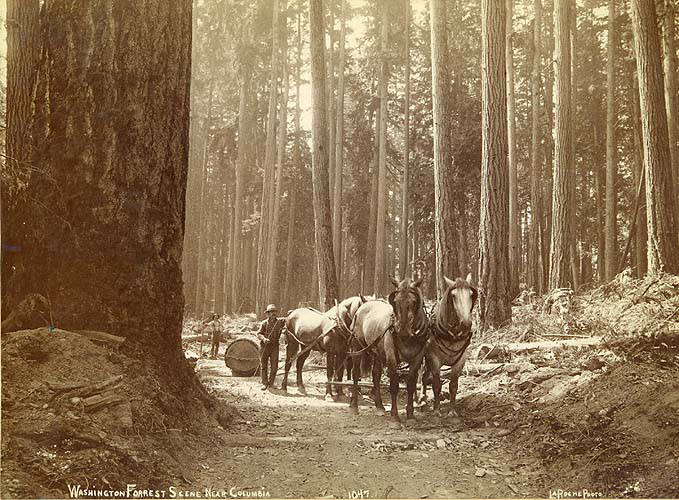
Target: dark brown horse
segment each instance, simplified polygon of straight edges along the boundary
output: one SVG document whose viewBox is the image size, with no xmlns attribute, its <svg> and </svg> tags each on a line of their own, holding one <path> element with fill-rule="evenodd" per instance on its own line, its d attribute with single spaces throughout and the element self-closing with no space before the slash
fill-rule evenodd
<svg viewBox="0 0 679 500">
<path fill-rule="evenodd" d="M 288 374 L 294 358 L 296 360 L 298 392 L 302 394 L 306 393 L 302 378 L 303 366 L 312 349 L 327 354 L 327 378 L 328 382 L 341 380 L 344 362 L 348 346 L 348 335 L 325 313 L 309 308 L 299 308 L 290 312 L 286 319 L 286 351 L 285 372 L 281 386 L 282 390 L 287 390 Z M 331 384 L 326 384 L 326 400 L 333 400 Z M 339 396 L 342 391 L 338 391 Z"/>
<path fill-rule="evenodd" d="M 409 366 L 407 385 L 407 418 L 414 418 L 413 405 L 413 396 L 415 391 L 418 372 L 422 362 L 427 335 L 427 318 L 424 311 L 424 302 L 420 289 L 421 279 L 412 283 L 407 279 L 400 282 L 392 281 L 396 288 L 388 297 L 388 302 L 380 300 L 366 302 L 358 310 L 354 319 L 352 343 L 353 354 L 363 351 L 369 353 L 372 360 L 373 390 L 375 404 L 379 414 L 385 414 L 380 389 L 380 381 L 383 363 L 387 365 L 392 403 L 390 415 L 393 420 L 400 421 L 397 402 L 399 387 L 397 368 L 400 362 L 407 362 Z M 358 414 L 358 383 L 360 374 L 355 369 L 352 375 L 354 384 L 350 408 L 353 413 Z"/>
<path fill-rule="evenodd" d="M 478 294 L 477 289 L 471 285 L 471 275 L 468 275 L 466 280 L 459 278 L 454 281 L 444 277 L 447 289 L 437 304 L 431 316 L 429 337 L 425 350 L 425 373 L 423 377 L 423 393 L 427 392 L 424 382 L 428 374 L 431 375 L 434 394 L 434 411 L 439 411 L 442 382 L 440 376 L 441 365 L 447 365 L 451 367 L 449 387 L 452 414 L 457 415 L 454 408 L 458 385 L 458 379 L 466 361 L 466 351 L 472 337 L 472 311 L 477 299 Z"/>
</svg>

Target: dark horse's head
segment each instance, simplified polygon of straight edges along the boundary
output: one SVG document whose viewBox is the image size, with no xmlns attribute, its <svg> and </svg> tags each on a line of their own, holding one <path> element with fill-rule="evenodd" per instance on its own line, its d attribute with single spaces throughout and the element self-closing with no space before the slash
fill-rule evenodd
<svg viewBox="0 0 679 500">
<path fill-rule="evenodd" d="M 457 332 L 470 332 L 472 323 L 472 311 L 478 296 L 477 289 L 471 285 L 471 274 L 468 274 L 466 280 L 458 278 L 454 281 L 444 276 L 446 287 L 446 291 L 441 300 L 439 312 L 442 316 L 443 323 L 450 329 L 454 328 Z"/>
<path fill-rule="evenodd" d="M 399 282 L 392 278 L 392 282 L 397 289 L 388 295 L 388 300 L 393 309 L 395 318 L 395 330 L 397 335 L 402 337 L 413 336 L 420 336 L 426 329 L 426 318 L 423 307 L 424 303 L 422 294 L 419 288 L 422 282 L 421 278 L 413 282 L 406 278 L 399 283 Z"/>
</svg>

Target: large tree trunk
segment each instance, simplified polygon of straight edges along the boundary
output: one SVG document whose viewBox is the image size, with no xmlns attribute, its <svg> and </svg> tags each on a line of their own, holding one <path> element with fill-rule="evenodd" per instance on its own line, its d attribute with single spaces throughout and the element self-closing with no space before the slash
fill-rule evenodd
<svg viewBox="0 0 679 500">
<path fill-rule="evenodd" d="M 280 208 L 282 185 L 282 177 L 287 141 L 287 108 L 289 96 L 289 85 L 287 57 L 287 0 L 281 0 L 282 16 L 280 30 L 281 34 L 282 76 L 283 94 L 279 108 L 278 151 L 272 214 L 270 220 L 271 235 L 268 250 L 267 301 L 278 302 L 274 288 L 278 280 L 278 272 L 277 260 L 279 232 Z"/>
<path fill-rule="evenodd" d="M 615 128 L 617 119 L 615 104 L 615 59 L 616 55 L 615 48 L 616 43 L 615 24 L 615 0 L 608 0 L 608 22 L 607 63 L 606 67 L 607 75 L 607 105 L 606 128 L 606 216 L 605 229 L 606 260 L 605 275 L 606 281 L 612 280 L 617 272 L 617 196 L 616 187 L 617 165 L 617 149 Z"/>
<path fill-rule="evenodd" d="M 547 11 L 547 39 L 545 56 L 547 61 L 545 69 L 545 95 L 544 102 L 547 120 L 545 139 L 545 145 L 544 185 L 541 202 L 543 214 L 541 220 L 542 279 L 542 291 L 546 290 L 548 286 L 550 267 L 551 235 L 552 229 L 552 204 L 554 177 L 554 142 L 553 138 L 554 124 L 553 101 L 554 69 L 553 61 L 554 45 L 554 30 L 553 1 L 552 9 Z"/>
<path fill-rule="evenodd" d="M 634 186 L 640 185 L 641 176 L 645 175 L 643 164 L 643 147 L 642 132 L 639 102 L 639 96 L 638 81 L 636 74 L 632 77 L 633 121 L 634 147 Z M 646 198 L 645 191 L 645 180 L 641 184 L 642 193 L 637 220 L 635 238 L 635 265 L 637 277 L 643 277 L 647 270 L 647 226 L 645 202 Z"/>
<path fill-rule="evenodd" d="M 6 157 L 3 164 L 1 196 L 2 204 L 2 239 L 3 243 L 2 260 L 2 304 L 4 313 L 17 304 L 9 299 L 12 289 L 22 289 L 21 275 L 26 263 L 27 253 L 24 245 L 24 251 L 15 251 L 23 246 L 22 241 L 25 237 L 23 226 L 8 223 L 11 219 L 22 216 L 17 211 L 17 195 L 23 185 L 28 184 L 33 167 L 33 155 L 31 149 L 31 133 L 33 129 L 34 103 L 37 89 L 40 54 L 39 24 L 40 6 L 38 0 L 7 0 L 7 82 L 6 105 Z M 17 302 L 24 298 L 17 295 Z"/>
<path fill-rule="evenodd" d="M 346 15 L 347 6 L 346 1 L 342 0 L 341 23 L 339 55 L 339 70 L 337 94 L 337 99 L 336 120 L 337 118 L 335 152 L 336 156 L 335 167 L 333 206 L 333 246 L 335 254 L 334 256 L 337 272 L 338 287 L 341 291 L 342 275 L 342 199 L 344 151 L 344 83 L 345 61 Z"/>
<path fill-rule="evenodd" d="M 381 0 L 380 5 L 382 14 L 381 29 L 381 56 L 379 84 L 380 100 L 380 118 L 379 155 L 377 184 L 378 188 L 376 210 L 376 224 L 375 265 L 373 279 L 373 293 L 381 296 L 385 294 L 383 289 L 386 267 L 385 245 L 386 237 L 386 217 L 387 207 L 386 203 L 387 189 L 386 143 L 387 131 L 387 107 L 388 85 L 387 49 L 388 25 L 389 21 L 387 0 Z"/>
<path fill-rule="evenodd" d="M 602 119 L 602 114 L 596 110 L 593 114 L 593 136 L 595 159 L 593 167 L 595 179 L 596 210 L 597 252 L 597 277 L 599 282 L 603 283 L 605 279 L 605 178 L 605 166 L 603 161 L 601 134 L 600 132 Z"/>
<path fill-rule="evenodd" d="M 540 119 L 541 115 L 540 104 L 540 89 L 542 10 L 541 0 L 534 0 L 533 47 L 533 61 L 531 77 L 531 142 L 530 185 L 531 220 L 528 248 L 528 257 L 527 284 L 538 293 L 542 293 L 540 234 L 542 215 L 542 206 L 541 193 L 542 189 L 541 174 L 542 167 L 540 155 L 541 135 Z"/>
<path fill-rule="evenodd" d="M 518 200 L 518 182 L 516 156 L 516 131 L 515 108 L 513 51 L 513 0 L 506 0 L 506 74 L 507 96 L 508 140 L 509 195 L 509 249 L 510 271 L 510 291 L 512 296 L 518 295 L 519 291 L 520 255 L 521 250 L 520 245 L 519 211 Z"/>
<path fill-rule="evenodd" d="M 327 107 L 328 143 L 329 191 L 331 210 L 333 206 L 335 171 L 335 143 L 336 139 L 335 120 L 335 57 L 334 48 L 335 44 L 334 33 L 334 0 L 327 2 L 329 13 L 328 36 L 329 40 L 328 55 L 328 63 L 327 68 L 328 74 L 326 82 L 327 89 L 326 102 Z"/>
<path fill-rule="evenodd" d="M 261 213 L 258 238 L 259 244 L 257 251 L 257 275 L 255 305 L 257 314 L 262 315 L 265 307 L 270 298 L 268 296 L 268 283 L 269 272 L 268 265 L 269 249 L 272 244 L 270 236 L 271 229 L 270 224 L 271 212 L 273 208 L 274 185 L 276 153 L 276 127 L 277 79 L 278 75 L 279 57 L 278 43 L 280 38 L 279 31 L 279 0 L 273 0 L 272 43 L 271 74 L 269 88 L 269 104 L 267 118 L 266 145 L 264 167 L 264 174 L 262 186 Z"/>
<path fill-rule="evenodd" d="M 569 20 L 570 0 L 555 0 L 555 50 L 554 54 L 555 66 L 556 116 L 554 186 L 552 201 L 552 224 L 549 285 L 550 289 L 570 286 L 570 238 L 572 237 L 570 195 L 573 166 L 571 142 L 572 137 L 571 92 L 570 43 L 570 25 Z"/>
<path fill-rule="evenodd" d="M 677 65 L 676 50 L 677 46 L 675 24 L 675 18 L 677 6 L 676 0 L 664 0 L 665 11 L 662 22 L 663 30 L 663 40 L 664 56 L 663 60 L 665 93 L 671 164 L 675 166 L 672 172 L 674 185 L 675 199 L 675 210 L 679 210 L 679 116 L 679 101 L 677 83 Z M 679 213 L 675 211 L 675 216 L 679 218 Z M 675 225 L 679 223 L 675 219 Z"/>
<path fill-rule="evenodd" d="M 240 296 L 243 290 L 244 282 L 244 261 L 242 250 L 244 246 L 242 228 L 245 187 L 245 179 L 249 163 L 254 160 L 252 152 L 252 145 L 254 141 L 254 133 L 253 124 L 254 112 L 252 100 L 252 43 L 250 33 L 250 24 L 245 28 L 247 35 L 245 41 L 237 57 L 239 72 L 239 95 L 238 150 L 235 171 L 235 188 L 233 235 L 231 264 L 227 278 L 230 280 L 229 306 L 227 310 L 234 311 L 240 306 Z"/>
<path fill-rule="evenodd" d="M 196 254 L 197 258 L 196 273 L 195 308 L 195 313 L 199 318 L 205 313 L 205 286 L 203 272 L 205 265 L 206 255 L 206 240 L 208 232 L 207 223 L 204 216 L 206 203 L 207 169 L 210 134 L 210 128 L 212 120 L 212 109 L 214 85 L 214 78 L 210 82 L 210 87 L 208 103 L 208 112 L 204 127 L 204 136 L 199 175 L 200 181 L 200 187 L 198 201 L 198 218 L 196 222 L 197 228 L 197 249 Z"/>
<path fill-rule="evenodd" d="M 504 34 L 506 10 L 504 1 L 482 0 L 482 152 L 480 226 L 480 285 L 484 290 L 479 304 L 482 325 L 497 327 L 511 318 L 510 284 L 508 238 L 508 202 L 507 135 L 505 59 L 505 39 Z"/>
<path fill-rule="evenodd" d="M 573 136 L 571 142 L 571 155 L 573 163 L 573 178 L 571 184 L 569 193 L 571 209 L 570 213 L 571 219 L 571 226 L 574 232 L 570 242 L 570 264 L 573 290 L 578 290 L 580 281 L 579 272 L 579 262 L 578 247 L 579 249 L 578 237 L 581 232 L 576 229 L 576 217 L 578 204 L 576 198 L 576 189 L 578 173 L 577 165 L 575 161 L 576 143 L 577 140 L 576 133 L 577 128 L 573 127 Z M 572 115 L 575 120 L 577 107 L 576 103 L 577 95 L 577 86 L 575 82 L 575 36 L 577 24 L 577 9 L 576 0 L 571 0 L 570 7 L 570 21 L 571 55 L 570 61 L 571 67 L 571 87 L 572 91 L 571 98 Z"/>
<path fill-rule="evenodd" d="M 323 0 L 310 0 L 310 10 L 309 14 L 311 59 L 312 95 L 312 172 L 315 238 L 316 253 L 318 258 L 319 298 L 319 303 L 330 309 L 338 297 L 337 291 L 336 274 L 333 255 L 328 178 L 327 130 L 325 110 L 325 47 L 323 23 Z"/>
<path fill-rule="evenodd" d="M 455 213 L 456 173 L 453 158 L 450 149 L 450 129 L 451 125 L 448 93 L 449 81 L 447 31 L 446 23 L 447 15 L 447 2 L 443 0 L 430 0 L 430 11 L 432 67 L 432 92 L 434 149 L 435 243 L 436 290 L 439 297 L 443 294 L 446 288 L 444 276 L 451 277 L 456 276 L 459 271 L 457 259 Z"/>
<path fill-rule="evenodd" d="M 676 250 L 677 244 L 677 234 L 669 141 L 663 84 L 659 37 L 655 4 L 655 0 L 631 0 L 634 40 L 638 74 L 646 175 L 646 197 L 648 244 L 648 271 L 653 274 L 662 270 L 671 273 L 679 273 L 679 254 Z"/>
<path fill-rule="evenodd" d="M 377 172 L 379 161 L 379 140 L 381 125 L 381 107 L 378 102 L 375 117 L 373 149 L 373 157 L 370 166 L 370 198 L 369 211 L 368 232 L 366 238 L 366 246 L 363 276 L 361 287 L 363 293 L 367 293 L 374 276 L 375 262 L 375 244 L 377 195 L 378 193 L 378 177 Z"/>
<path fill-rule="evenodd" d="M 404 144 L 403 171 L 401 181 L 401 190 L 402 202 L 400 220 L 399 267 L 399 274 L 402 280 L 408 275 L 408 245 L 409 185 L 410 128 L 410 28 L 410 0 L 405 0 L 405 74 L 404 119 Z"/>
<path fill-rule="evenodd" d="M 191 33 L 191 1 L 157 3 L 143 0 L 73 4 L 62 0 L 53 0 L 45 5 L 44 72 L 48 85 L 47 104 L 40 116 L 50 133 L 34 145 L 40 156 L 36 160 L 47 175 L 28 186 L 32 198 L 41 200 L 26 218 L 10 220 L 5 223 L 25 225 L 32 251 L 21 281 L 33 291 L 49 297 L 53 324 L 65 329 L 106 331 L 124 337 L 157 360 L 177 364 L 183 357 L 180 338 L 183 307 L 181 264 L 188 154 Z M 19 302 L 27 288 L 10 290 L 12 302 Z M 124 86 L 125 92 L 114 91 Z"/>
<path fill-rule="evenodd" d="M 290 202 L 288 224 L 288 235 L 287 246 L 286 269 L 282 302 L 288 306 L 288 308 L 292 308 L 294 304 L 290 297 L 290 285 L 292 278 L 294 256 L 295 256 L 294 236 L 297 228 L 296 221 L 297 189 L 298 176 L 301 175 L 301 153 L 300 149 L 301 133 L 300 123 L 301 107 L 300 97 L 302 56 L 301 11 L 302 9 L 301 0 L 298 0 L 297 5 L 298 9 L 297 18 L 297 60 L 295 74 L 296 85 L 295 114 L 295 135 L 294 158 L 294 166 L 289 176 L 289 186 Z"/>
</svg>

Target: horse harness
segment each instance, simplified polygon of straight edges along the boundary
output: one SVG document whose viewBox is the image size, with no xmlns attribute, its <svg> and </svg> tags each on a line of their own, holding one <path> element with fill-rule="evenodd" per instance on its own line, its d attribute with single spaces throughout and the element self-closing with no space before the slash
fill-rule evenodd
<svg viewBox="0 0 679 500">
<path fill-rule="evenodd" d="M 437 307 L 435 305 L 431 313 L 430 322 L 431 338 L 436 346 L 446 357 L 446 364 L 453 366 L 459 362 L 470 343 L 472 334 L 471 330 L 465 331 L 459 328 L 459 321 L 456 329 L 451 329 L 449 324 L 445 324 Z M 454 348 L 449 345 L 451 340 L 456 342 L 463 341 L 462 347 Z"/>
</svg>

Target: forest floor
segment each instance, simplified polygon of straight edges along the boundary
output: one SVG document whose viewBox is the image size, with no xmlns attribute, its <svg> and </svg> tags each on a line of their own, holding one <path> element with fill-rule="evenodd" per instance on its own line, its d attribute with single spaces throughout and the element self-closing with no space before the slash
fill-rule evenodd
<svg viewBox="0 0 679 500">
<path fill-rule="evenodd" d="M 221 359 L 197 359 L 194 368 L 205 389 L 217 403 L 208 411 L 196 392 L 179 401 L 166 391 L 161 375 L 146 369 L 144 362 L 70 332 L 42 329 L 11 333 L 2 338 L 2 455 L 0 491 L 1 498 L 69 498 L 79 485 L 81 498 L 90 490 L 109 490 L 133 497 L 351 497 L 355 498 L 528 497 L 580 498 L 609 497 L 679 497 L 679 278 L 668 276 L 635 281 L 622 275 L 609 285 L 574 295 L 562 290 L 542 299 L 524 293 L 514 309 L 513 325 L 475 336 L 461 381 L 457 407 L 460 418 L 434 416 L 430 404 L 416 410 L 416 421 L 406 422 L 404 398 L 399 402 L 403 424 L 397 425 L 376 414 L 372 401 L 364 395 L 358 417 L 348 413 L 348 401 L 325 401 L 323 357 L 312 353 L 304 373 L 307 395 L 299 395 L 293 383 L 287 391 L 261 391 L 258 377 L 234 377 Z M 228 333 L 242 333 L 257 328 L 252 316 L 226 319 L 224 326 Z M 184 347 L 188 359 L 195 358 L 198 345 L 187 320 Z M 102 392 L 99 382 L 109 382 Z"/>
</svg>

